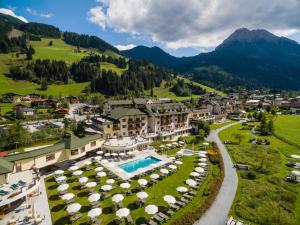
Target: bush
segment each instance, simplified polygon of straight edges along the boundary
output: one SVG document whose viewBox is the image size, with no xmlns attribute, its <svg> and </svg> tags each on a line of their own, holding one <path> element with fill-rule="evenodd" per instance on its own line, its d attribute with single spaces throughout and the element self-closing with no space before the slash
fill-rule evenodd
<svg viewBox="0 0 300 225">
<path fill-rule="evenodd" d="M 252 180 L 256 179 L 256 175 L 255 171 L 252 170 L 242 173 L 242 177 L 246 179 Z"/>
</svg>

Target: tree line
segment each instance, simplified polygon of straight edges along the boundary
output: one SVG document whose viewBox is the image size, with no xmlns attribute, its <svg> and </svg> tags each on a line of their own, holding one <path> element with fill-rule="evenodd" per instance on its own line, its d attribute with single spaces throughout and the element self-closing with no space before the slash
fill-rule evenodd
<svg viewBox="0 0 300 225">
<path fill-rule="evenodd" d="M 207 92 L 202 88 L 193 84 L 192 82 L 188 83 L 183 79 L 177 79 L 176 83 L 174 85 L 171 89 L 177 96 L 188 96 L 193 95 L 191 94 L 198 95 L 205 94 Z"/>
<path fill-rule="evenodd" d="M 160 86 L 162 81 L 164 80 L 168 81 L 173 77 L 170 71 L 161 68 L 148 63 L 134 60 L 128 60 L 128 70 L 121 75 L 117 75 L 115 72 L 102 70 L 102 74 L 95 79 L 91 83 L 91 90 L 100 92 L 107 95 L 117 95 L 138 96 L 142 96 L 145 90 L 149 90 Z"/>
<path fill-rule="evenodd" d="M 103 40 L 96 36 L 92 36 L 83 34 L 79 34 L 72 32 L 64 32 L 63 35 L 64 41 L 68 44 L 73 45 L 79 47 L 90 48 L 94 48 L 99 50 L 102 52 L 109 50 L 116 52 L 118 52 L 117 48 L 116 48 Z"/>
<path fill-rule="evenodd" d="M 110 63 L 115 65 L 119 68 L 125 69 L 127 65 L 126 61 L 127 60 L 123 57 L 114 58 L 110 56 L 101 55 L 97 54 L 91 54 L 93 55 L 86 56 L 81 59 L 81 61 L 91 63 L 96 63 L 105 62 Z"/>
</svg>

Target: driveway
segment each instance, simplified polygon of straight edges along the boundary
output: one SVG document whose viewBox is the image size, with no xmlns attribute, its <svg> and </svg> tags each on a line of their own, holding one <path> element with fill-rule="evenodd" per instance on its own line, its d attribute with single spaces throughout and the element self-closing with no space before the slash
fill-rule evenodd
<svg viewBox="0 0 300 225">
<path fill-rule="evenodd" d="M 201 219 L 197 221 L 194 225 L 225 225 L 227 221 L 228 216 L 233 200 L 234 200 L 238 184 L 238 177 L 236 171 L 233 167 L 233 164 L 225 146 L 219 138 L 218 135 L 219 132 L 231 126 L 241 123 L 241 121 L 234 123 L 230 124 L 216 130 L 212 130 L 207 140 L 216 142 L 217 145 L 223 158 L 224 164 L 225 174 L 223 182 L 220 190 L 215 200 L 212 205 L 201 218 Z"/>
</svg>

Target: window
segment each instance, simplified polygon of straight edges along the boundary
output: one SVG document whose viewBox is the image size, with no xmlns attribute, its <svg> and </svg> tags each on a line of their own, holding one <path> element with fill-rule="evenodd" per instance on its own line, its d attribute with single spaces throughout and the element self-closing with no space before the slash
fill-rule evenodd
<svg viewBox="0 0 300 225">
<path fill-rule="evenodd" d="M 55 159 L 55 154 L 50 154 L 46 156 L 46 162 L 50 161 Z"/>
<path fill-rule="evenodd" d="M 110 128 L 110 125 L 107 125 L 107 128 Z"/>
<path fill-rule="evenodd" d="M 75 150 L 71 150 L 71 155 L 74 156 L 72 155 L 76 155 L 80 152 L 79 151 L 78 149 L 73 149 Z"/>
<path fill-rule="evenodd" d="M 81 147 L 80 149 L 80 153 L 86 152 L 85 151 L 85 147 Z"/>
<path fill-rule="evenodd" d="M 126 119 L 122 119 L 123 122 L 126 122 Z"/>
<path fill-rule="evenodd" d="M 94 141 L 90 143 L 91 148 L 92 147 L 95 147 L 96 145 L 96 141 Z"/>
<path fill-rule="evenodd" d="M 126 125 L 122 125 L 122 128 L 126 128 Z"/>
</svg>

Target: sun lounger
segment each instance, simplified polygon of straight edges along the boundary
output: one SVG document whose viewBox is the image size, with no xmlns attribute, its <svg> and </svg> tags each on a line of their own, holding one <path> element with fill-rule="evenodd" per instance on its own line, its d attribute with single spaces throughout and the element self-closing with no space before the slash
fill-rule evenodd
<svg viewBox="0 0 300 225">
<path fill-rule="evenodd" d="M 153 220 L 152 219 L 148 221 L 148 224 L 151 225 L 158 225 L 158 223 L 157 223 Z"/>
<path fill-rule="evenodd" d="M 133 220 L 131 216 L 132 215 L 128 215 L 126 218 L 128 224 L 133 224 Z"/>
<path fill-rule="evenodd" d="M 158 215 L 162 218 L 166 220 L 170 219 L 168 218 L 170 217 L 161 212 L 159 212 Z"/>
<path fill-rule="evenodd" d="M 183 197 L 181 197 L 180 200 L 181 201 L 185 203 L 188 203 L 189 201 L 189 200 Z"/>
<path fill-rule="evenodd" d="M 170 206 L 172 209 L 179 210 L 180 207 L 176 205 L 172 204 L 170 204 Z"/>
<path fill-rule="evenodd" d="M 186 194 L 183 195 L 183 197 L 184 197 L 191 200 L 193 199 L 193 196 L 186 193 Z"/>
<path fill-rule="evenodd" d="M 154 219 L 159 222 L 163 222 L 165 220 L 156 214 L 153 218 Z"/>
<path fill-rule="evenodd" d="M 233 220 L 233 219 L 232 215 L 227 222 L 226 225 L 230 225 Z"/>
<path fill-rule="evenodd" d="M 76 221 L 82 217 L 82 214 L 78 213 L 79 214 L 76 214 L 70 218 L 70 219 L 72 223 Z"/>
<path fill-rule="evenodd" d="M 27 183 L 22 180 L 19 180 L 18 183 L 18 185 L 23 186 L 27 185 L 25 184 Z"/>
<path fill-rule="evenodd" d="M 0 190 L 0 196 L 4 196 L 8 194 L 9 194 L 9 192 L 4 190 Z"/>
<path fill-rule="evenodd" d="M 18 185 L 17 184 L 13 184 L 9 187 L 13 190 L 14 190 L 18 189 Z"/>
<path fill-rule="evenodd" d="M 180 206 L 185 206 L 187 204 L 183 202 L 177 200 L 175 204 L 176 204 Z"/>
</svg>

